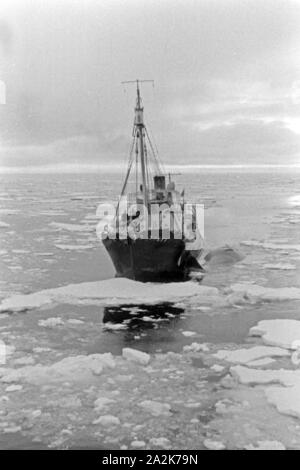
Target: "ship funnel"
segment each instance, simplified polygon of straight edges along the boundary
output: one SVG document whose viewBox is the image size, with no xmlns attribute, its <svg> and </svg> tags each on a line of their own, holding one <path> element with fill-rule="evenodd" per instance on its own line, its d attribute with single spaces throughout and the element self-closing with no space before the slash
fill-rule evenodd
<svg viewBox="0 0 300 470">
<path fill-rule="evenodd" d="M 165 176 L 161 175 L 158 175 L 154 176 L 154 186 L 155 190 L 165 190 L 166 187 Z"/>
</svg>

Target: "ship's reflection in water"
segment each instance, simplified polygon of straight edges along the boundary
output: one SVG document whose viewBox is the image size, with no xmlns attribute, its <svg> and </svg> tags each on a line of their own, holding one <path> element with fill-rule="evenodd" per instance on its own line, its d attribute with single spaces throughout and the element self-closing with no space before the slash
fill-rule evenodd
<svg viewBox="0 0 300 470">
<path fill-rule="evenodd" d="M 160 303 L 162 304 L 150 305 L 136 305 L 130 304 L 114 306 L 108 306 L 104 308 L 103 323 L 111 325 L 113 330 L 113 325 L 119 325 L 121 330 L 123 324 L 124 329 L 134 329 L 157 328 L 160 323 L 164 322 L 177 321 L 179 317 L 184 311 L 182 308 L 175 306 L 171 303 Z"/>
</svg>

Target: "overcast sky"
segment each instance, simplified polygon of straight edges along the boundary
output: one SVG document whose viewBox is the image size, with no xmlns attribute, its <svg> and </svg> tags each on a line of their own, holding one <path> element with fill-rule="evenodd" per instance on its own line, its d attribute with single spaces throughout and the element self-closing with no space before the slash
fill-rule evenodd
<svg viewBox="0 0 300 470">
<path fill-rule="evenodd" d="M 168 164 L 300 164 L 300 1 L 293 0 L 20 0 L 0 0 L 0 79 L 6 83 L 6 105 L 0 105 L 0 165 L 12 167 L 57 164 L 118 164 L 126 161 L 131 135 L 135 94 L 134 86 L 123 88 L 119 82 L 136 78 L 155 79 L 155 88 L 147 84 L 142 89 L 146 122 L 154 135 L 161 158 Z"/>
</svg>

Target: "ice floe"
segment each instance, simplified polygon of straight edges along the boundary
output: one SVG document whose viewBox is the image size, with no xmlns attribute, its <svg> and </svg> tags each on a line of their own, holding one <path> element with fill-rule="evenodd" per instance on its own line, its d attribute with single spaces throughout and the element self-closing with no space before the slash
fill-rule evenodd
<svg viewBox="0 0 300 470">
<path fill-rule="evenodd" d="M 10 227 L 10 224 L 6 223 L 7 222 L 0 221 L 0 228 L 5 228 Z"/>
<path fill-rule="evenodd" d="M 143 365 L 147 365 L 149 363 L 150 359 L 150 355 L 144 352 L 131 348 L 123 348 L 122 352 L 122 356 L 126 359 Z"/>
<path fill-rule="evenodd" d="M 266 396 L 269 403 L 274 405 L 280 413 L 292 416 L 300 419 L 300 378 L 293 386 L 285 388 L 281 387 L 269 387 L 265 389 Z"/>
<path fill-rule="evenodd" d="M 37 354 L 45 352 L 47 352 L 51 351 L 51 349 L 47 347 L 35 347 L 34 349 L 33 347 L 33 352 Z"/>
<path fill-rule="evenodd" d="M 3 431 L 5 433 L 9 433 L 13 434 L 17 433 L 21 431 L 21 426 L 11 426 L 9 427 L 5 427 Z"/>
<path fill-rule="evenodd" d="M 52 317 L 45 320 L 40 320 L 38 323 L 38 325 L 44 327 L 48 327 L 52 328 L 56 326 L 63 325 L 65 325 L 64 324 L 63 320 L 59 317 Z"/>
<path fill-rule="evenodd" d="M 118 417 L 111 415 L 105 415 L 101 416 L 92 422 L 95 425 L 99 424 L 106 427 L 107 426 L 111 426 L 120 425 L 120 421 Z"/>
<path fill-rule="evenodd" d="M 52 216 L 57 216 L 66 215 L 67 213 L 65 211 L 61 210 L 54 210 L 48 209 L 50 210 L 43 211 L 39 211 L 40 216 L 41 215 L 48 216 L 54 217 Z"/>
<path fill-rule="evenodd" d="M 68 324 L 73 325 L 80 325 L 84 324 L 84 321 L 77 319 L 68 319 L 67 322 Z"/>
<path fill-rule="evenodd" d="M 73 284 L 51 289 L 46 289 L 36 293 L 24 295 L 17 295 L 4 299 L 0 305 L 0 312 L 19 312 L 41 307 L 54 303 L 68 303 L 72 304 L 82 303 L 94 305 L 119 304 L 153 304 L 167 302 L 176 302 L 180 300 L 195 297 L 199 298 L 199 303 L 213 302 L 218 297 L 219 293 L 217 288 L 206 286 L 202 286 L 191 281 L 165 284 L 144 283 L 122 278 L 115 278 L 106 280 Z"/>
<path fill-rule="evenodd" d="M 106 280 L 65 285 L 60 287 L 43 290 L 35 293 L 14 295 L 3 300 L 0 306 L 0 312 L 6 313 L 13 312 L 19 312 L 49 306 L 55 304 L 114 305 L 135 304 L 154 305 L 158 303 L 171 302 L 176 306 L 185 308 L 187 304 L 193 308 L 198 308 L 202 305 L 217 305 L 228 306 L 240 303 L 253 303 L 267 301 L 300 300 L 300 288 L 294 287 L 271 288 L 249 283 L 233 284 L 222 293 L 217 288 L 198 284 L 192 281 L 164 284 L 144 283 L 122 278 L 115 278 Z M 188 332 L 183 332 L 184 335 L 192 335 Z"/>
<path fill-rule="evenodd" d="M 46 257 L 50 256 L 54 256 L 54 253 L 50 252 L 37 252 L 36 251 L 35 256 L 46 256 Z"/>
<path fill-rule="evenodd" d="M 103 324 L 102 327 L 103 330 L 114 331 L 124 330 L 128 329 L 128 324 L 124 323 L 126 322 L 120 323 L 107 322 Z"/>
<path fill-rule="evenodd" d="M 239 382 L 245 385 L 261 385 L 276 384 L 280 384 L 287 387 L 292 387 L 296 385 L 296 384 L 300 385 L 300 370 L 278 369 L 269 369 L 259 370 L 250 368 L 240 365 L 230 367 L 230 371 L 233 377 L 237 378 Z M 300 406 L 300 399 L 299 401 L 299 408 Z"/>
<path fill-rule="evenodd" d="M 20 210 L 16 209 L 10 209 L 4 208 L 0 208 L 0 214 L 7 215 L 14 215 L 20 212 Z"/>
<path fill-rule="evenodd" d="M 115 400 L 107 397 L 98 397 L 100 398 L 96 399 L 94 403 L 96 413 L 101 411 L 108 406 L 115 402 Z"/>
<path fill-rule="evenodd" d="M 242 245 L 260 247 L 264 249 L 275 250 L 285 250 L 300 251 L 300 245 L 298 244 L 283 244 L 277 243 L 263 242 L 255 240 L 248 240 L 241 242 Z"/>
<path fill-rule="evenodd" d="M 279 263 L 275 264 L 265 264 L 261 267 L 264 269 L 279 270 L 295 270 L 296 268 L 296 266 L 291 264 L 285 263 L 287 264 L 282 263 Z"/>
<path fill-rule="evenodd" d="M 209 368 L 215 372 L 219 373 L 224 371 L 225 368 L 223 368 L 225 367 L 218 364 L 215 364 Z"/>
<path fill-rule="evenodd" d="M 191 337 L 196 335 L 197 333 L 193 331 L 183 331 L 182 334 L 183 335 L 187 337 Z"/>
<path fill-rule="evenodd" d="M 149 400 L 145 400 L 137 405 L 154 416 L 169 416 L 171 411 L 171 406 L 167 403 L 163 403 L 156 401 Z"/>
<path fill-rule="evenodd" d="M 265 320 L 261 321 L 255 326 L 250 329 L 250 336 L 256 336 L 261 337 L 264 343 L 270 345 L 274 346 L 278 346 L 282 348 L 293 349 L 298 349 L 300 341 L 300 321 L 289 319 L 276 319 L 272 320 Z"/>
<path fill-rule="evenodd" d="M 69 251 L 82 251 L 94 248 L 94 246 L 92 245 L 70 245 L 60 244 L 56 244 L 54 246 L 62 250 Z"/>
<path fill-rule="evenodd" d="M 250 444 L 245 446 L 244 448 L 247 450 L 286 450 L 285 446 L 282 443 L 278 441 L 258 441 L 257 445 Z"/>
<path fill-rule="evenodd" d="M 21 357 L 14 360 L 14 364 L 16 365 L 20 365 L 24 366 L 27 365 L 31 365 L 35 363 L 35 361 L 33 357 L 29 356 L 27 357 Z"/>
<path fill-rule="evenodd" d="M 260 286 L 256 284 L 242 283 L 238 283 L 230 286 L 227 290 L 228 294 L 232 293 L 240 296 L 241 300 L 264 301 L 275 301 L 296 300 L 300 300 L 300 288 L 294 287 L 280 287 L 276 288 L 266 287 Z"/>
<path fill-rule="evenodd" d="M 223 442 L 213 440 L 209 439 L 205 439 L 203 442 L 204 447 L 209 450 L 225 450 L 226 448 L 226 447 Z"/>
<path fill-rule="evenodd" d="M 147 444 L 143 441 L 141 441 L 135 440 L 130 443 L 132 444 L 130 444 L 133 449 L 141 449 L 145 447 L 146 445 Z"/>
<path fill-rule="evenodd" d="M 199 343 L 193 342 L 192 344 L 183 346 L 183 351 L 186 352 L 200 352 L 198 351 L 207 352 L 209 351 L 209 348 L 206 343 Z"/>
<path fill-rule="evenodd" d="M 43 306 L 52 302 L 51 297 L 48 296 L 41 293 L 34 293 L 36 294 L 23 295 L 19 294 L 8 298 L 3 301 L 0 305 L 0 312 L 19 312 L 39 308 Z"/>
<path fill-rule="evenodd" d="M 56 222 L 52 222 L 48 225 L 55 228 L 59 230 L 64 230 L 74 232 L 87 232 L 94 231 L 97 229 L 88 225 L 71 224 Z"/>
<path fill-rule="evenodd" d="M 0 368 L 0 382 L 6 383 L 23 382 L 39 385 L 45 383 L 58 382 L 62 381 L 65 382 L 69 380 L 74 381 L 82 381 L 90 379 L 93 375 L 97 375 L 107 368 L 115 368 L 115 361 L 111 353 L 105 353 L 103 354 L 97 354 L 73 356 L 67 357 L 49 366 L 40 364 L 33 366 L 26 366 L 15 369 L 13 368 Z"/>
<path fill-rule="evenodd" d="M 155 449 L 166 449 L 166 450 L 171 448 L 171 443 L 169 439 L 164 437 L 156 437 L 158 438 L 154 438 L 150 439 L 150 445 Z"/>
<path fill-rule="evenodd" d="M 277 347 L 261 346 L 255 346 L 253 347 L 234 350 L 220 350 L 215 354 L 213 356 L 221 360 L 225 360 L 232 363 L 241 364 L 246 364 L 256 360 L 264 358 L 279 357 L 283 357 L 290 356 L 289 352 L 283 349 Z"/>
<path fill-rule="evenodd" d="M 291 196 L 288 201 L 291 206 L 295 206 L 296 207 L 300 206 L 300 194 L 296 194 L 298 195 Z"/>
<path fill-rule="evenodd" d="M 231 374 L 241 383 L 245 385 L 268 385 L 264 388 L 264 392 L 269 403 L 275 406 L 279 412 L 288 415 L 295 417 L 300 418 L 300 370 L 277 369 L 271 370 L 266 369 L 262 370 L 252 369 L 242 366 L 233 366 L 231 369 Z M 270 386 L 278 383 L 282 387 L 276 386 Z"/>
<path fill-rule="evenodd" d="M 271 358 L 272 357 L 268 357 L 260 359 L 259 359 L 248 362 L 247 365 L 249 367 L 263 367 L 271 364 L 275 362 L 276 362 L 276 360 Z"/>
<path fill-rule="evenodd" d="M 7 387 L 6 387 L 5 391 L 8 392 L 12 392 L 19 391 L 23 389 L 22 385 L 11 385 Z"/>
</svg>

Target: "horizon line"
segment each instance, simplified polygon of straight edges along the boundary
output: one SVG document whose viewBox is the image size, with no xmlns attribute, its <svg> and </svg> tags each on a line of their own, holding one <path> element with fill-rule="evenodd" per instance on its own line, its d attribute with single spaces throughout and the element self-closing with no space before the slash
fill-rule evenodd
<svg viewBox="0 0 300 470">
<path fill-rule="evenodd" d="M 96 170 L 101 171 L 124 172 L 125 164 L 114 165 L 98 164 L 62 164 L 60 165 L 40 165 L 8 167 L 9 166 L 0 166 L 0 174 L 45 173 L 49 172 L 50 173 L 75 173 L 79 172 L 88 173 Z M 300 163 L 295 163 L 293 164 L 245 164 L 247 165 L 239 164 L 167 164 L 163 165 L 163 169 L 170 171 L 174 169 L 178 169 L 184 171 L 200 169 L 210 169 L 239 170 L 262 169 L 266 170 L 271 169 L 300 169 Z"/>
</svg>

